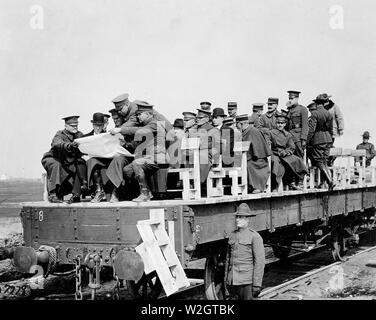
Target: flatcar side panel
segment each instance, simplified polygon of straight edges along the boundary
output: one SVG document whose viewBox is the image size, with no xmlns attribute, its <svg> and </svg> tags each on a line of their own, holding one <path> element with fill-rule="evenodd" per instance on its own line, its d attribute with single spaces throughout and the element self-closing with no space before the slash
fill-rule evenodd
<svg viewBox="0 0 376 320">
<path fill-rule="evenodd" d="M 375 189 L 366 188 L 363 192 L 363 208 L 365 209 L 374 208 L 376 205 L 376 193 Z"/>
<path fill-rule="evenodd" d="M 351 190 L 351 189 L 346 191 L 346 195 L 347 197 L 346 201 L 347 207 L 346 213 L 362 210 L 362 193 L 363 189 L 355 189 Z"/>
<path fill-rule="evenodd" d="M 328 197 L 328 216 L 334 216 L 338 215 L 345 214 L 346 208 L 346 196 L 345 191 L 340 191 L 342 192 L 337 192 L 331 193 Z"/>
</svg>

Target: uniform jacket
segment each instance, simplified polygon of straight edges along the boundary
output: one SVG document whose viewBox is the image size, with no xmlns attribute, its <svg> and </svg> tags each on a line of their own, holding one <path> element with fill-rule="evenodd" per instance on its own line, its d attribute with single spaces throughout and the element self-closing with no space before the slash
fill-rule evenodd
<svg viewBox="0 0 376 320">
<path fill-rule="evenodd" d="M 52 140 L 51 147 L 50 151 L 44 154 L 43 159 L 48 157 L 52 157 L 60 161 L 64 165 L 69 165 L 79 158 L 81 158 L 82 154 L 79 149 L 75 149 L 71 150 L 68 145 L 73 142 L 75 139 L 83 137 L 83 133 L 79 131 L 75 134 L 71 133 L 65 129 L 57 132 Z"/>
<path fill-rule="evenodd" d="M 169 142 L 171 142 L 166 139 L 170 139 L 174 142 L 175 136 L 173 132 L 171 123 L 158 120 L 160 119 L 156 113 L 141 127 L 132 127 L 128 129 L 135 129 L 135 135 L 134 139 L 137 145 L 135 149 L 135 159 L 144 157 L 149 159 L 159 164 L 165 164 L 170 161 L 168 152 L 166 152 L 169 146 Z"/>
<path fill-rule="evenodd" d="M 295 142 L 300 142 L 300 140 L 307 140 L 308 130 L 308 109 L 301 105 L 295 105 L 289 109 L 288 115 L 288 119 L 289 119 L 287 128 L 289 132 L 293 135 L 294 141 Z"/>
<path fill-rule="evenodd" d="M 357 150 L 362 149 L 366 150 L 366 166 L 368 166 L 371 164 L 371 160 L 375 157 L 376 153 L 375 152 L 374 146 L 372 143 L 366 142 L 368 143 L 363 143 L 359 144 L 356 148 Z M 360 161 L 360 160 L 357 156 L 356 161 Z"/>
<path fill-rule="evenodd" d="M 127 114 L 123 116 L 124 120 L 122 127 L 132 127 L 137 126 L 139 125 L 137 120 L 136 113 L 137 109 L 138 109 L 137 105 L 133 102 L 130 102 L 130 103 Z"/>
<path fill-rule="evenodd" d="M 263 278 L 265 263 L 265 252 L 262 237 L 255 231 L 246 227 L 245 229 L 239 229 L 232 233 L 229 238 L 228 257 L 227 284 L 232 285 L 244 285 L 251 284 L 255 286 L 261 287 Z"/>
<path fill-rule="evenodd" d="M 311 110 L 311 116 L 309 120 L 309 131 L 307 139 L 307 144 L 314 145 L 326 143 L 331 143 L 333 134 L 333 122 L 332 115 L 322 106 L 317 106 L 316 109 Z"/>
<path fill-rule="evenodd" d="M 333 118 L 333 136 L 335 137 L 339 136 L 343 134 L 344 126 L 344 119 L 341 112 L 339 107 L 331 100 L 329 100 L 329 105 L 324 107 L 331 113 L 331 114 Z"/>
</svg>

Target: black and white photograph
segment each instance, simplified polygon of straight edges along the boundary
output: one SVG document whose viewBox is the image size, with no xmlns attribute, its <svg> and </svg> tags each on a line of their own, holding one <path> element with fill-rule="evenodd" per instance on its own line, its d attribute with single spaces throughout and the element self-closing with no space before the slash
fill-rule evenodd
<svg viewBox="0 0 376 320">
<path fill-rule="evenodd" d="M 376 300 L 376 108 L 376 2 L 369 0 L 284 0 L 123 0 L 0 0 L 0 120 L 0 301 L 57 301 L 94 300 L 124 305 L 140 319 L 144 316 L 175 318 L 179 316 L 216 315 L 239 317 L 248 307 L 272 301 L 319 301 Z"/>
</svg>

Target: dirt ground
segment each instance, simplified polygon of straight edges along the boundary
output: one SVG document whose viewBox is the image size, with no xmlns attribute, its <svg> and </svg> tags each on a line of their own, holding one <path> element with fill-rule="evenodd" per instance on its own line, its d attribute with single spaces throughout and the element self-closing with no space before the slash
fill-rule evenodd
<svg viewBox="0 0 376 320">
<path fill-rule="evenodd" d="M 310 277 L 303 279 L 294 285 L 290 287 L 285 291 L 282 290 L 278 295 L 273 296 L 271 294 L 261 298 L 263 299 L 292 300 L 318 300 L 322 299 L 359 300 L 376 300 L 376 266 L 367 265 L 370 260 L 376 260 L 376 249 L 374 249 L 351 257 L 346 261 L 335 265 L 325 270 Z"/>
</svg>

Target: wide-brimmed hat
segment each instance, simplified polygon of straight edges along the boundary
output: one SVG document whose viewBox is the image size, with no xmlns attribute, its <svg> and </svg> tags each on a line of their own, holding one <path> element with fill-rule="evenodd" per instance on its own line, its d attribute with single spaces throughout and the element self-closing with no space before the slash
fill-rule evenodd
<svg viewBox="0 0 376 320">
<path fill-rule="evenodd" d="M 238 208 L 236 212 L 235 213 L 234 212 L 235 216 L 246 217 L 252 216 L 256 216 L 256 214 L 250 210 L 249 206 L 247 204 L 243 203 L 241 203 Z"/>
</svg>

